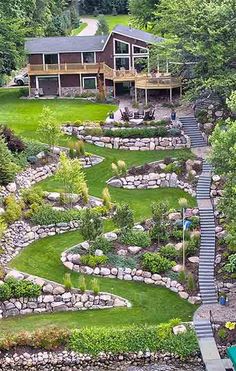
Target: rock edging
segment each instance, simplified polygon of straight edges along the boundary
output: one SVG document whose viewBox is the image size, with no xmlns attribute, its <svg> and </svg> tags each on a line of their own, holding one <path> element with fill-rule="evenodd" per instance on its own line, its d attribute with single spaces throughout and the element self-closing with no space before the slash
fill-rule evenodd
<svg viewBox="0 0 236 371">
<path fill-rule="evenodd" d="M 131 305 L 127 300 L 113 294 L 102 292 L 95 294 L 91 291 L 82 292 L 78 289 L 73 289 L 70 291 L 66 291 L 64 286 L 52 281 L 47 280 L 36 276 L 32 276 L 15 270 L 9 270 L 5 278 L 13 277 L 18 280 L 27 280 L 41 286 L 42 290 L 42 294 L 40 296 L 33 298 L 12 298 L 2 302 L 0 300 L 0 319 L 20 315 L 57 312 L 62 311 L 72 311 L 94 309 L 101 309 L 117 307 L 130 307 Z"/>
<path fill-rule="evenodd" d="M 146 138 L 127 138 L 98 136 L 86 135 L 85 132 L 86 127 L 82 126 L 78 127 L 74 126 L 65 126 L 61 128 L 63 132 L 68 135 L 75 135 L 78 139 L 83 140 L 88 143 L 90 143 L 100 147 L 103 147 L 112 149 L 133 150 L 137 151 L 138 150 L 143 151 L 156 150 L 177 149 L 186 148 L 190 148 L 191 144 L 190 138 L 182 131 L 180 137 L 168 137 Z"/>
</svg>

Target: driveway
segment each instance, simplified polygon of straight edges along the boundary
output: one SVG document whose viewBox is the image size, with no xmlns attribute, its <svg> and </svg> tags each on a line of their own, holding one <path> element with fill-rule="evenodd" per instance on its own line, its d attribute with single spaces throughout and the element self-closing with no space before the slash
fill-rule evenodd
<svg viewBox="0 0 236 371">
<path fill-rule="evenodd" d="M 87 23 L 86 29 L 85 27 L 79 34 L 79 36 L 88 36 L 95 35 L 97 30 L 97 20 L 92 18 L 87 18 L 82 17 L 81 20 L 83 23 Z"/>
</svg>

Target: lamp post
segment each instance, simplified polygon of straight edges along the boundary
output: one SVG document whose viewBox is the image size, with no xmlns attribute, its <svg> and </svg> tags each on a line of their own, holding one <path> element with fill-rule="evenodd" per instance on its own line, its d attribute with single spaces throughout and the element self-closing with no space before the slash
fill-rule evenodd
<svg viewBox="0 0 236 371">
<path fill-rule="evenodd" d="M 182 211 L 182 226 L 183 230 L 182 230 L 183 248 L 182 247 L 183 254 L 182 259 L 183 267 L 184 272 L 185 270 L 186 261 L 185 250 L 185 230 L 187 227 L 187 225 L 185 219 L 185 209 L 187 208 L 188 204 L 187 200 L 184 198 L 180 198 L 178 202 L 180 207 L 181 207 Z"/>
</svg>

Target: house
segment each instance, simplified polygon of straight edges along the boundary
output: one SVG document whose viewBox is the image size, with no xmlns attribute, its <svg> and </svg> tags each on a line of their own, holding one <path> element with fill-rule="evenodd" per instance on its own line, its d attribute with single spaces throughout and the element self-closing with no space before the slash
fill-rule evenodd
<svg viewBox="0 0 236 371">
<path fill-rule="evenodd" d="M 150 74 L 149 67 L 149 49 L 151 45 L 162 42 L 164 40 L 149 33 L 126 26 L 118 25 L 113 30 L 110 35 L 98 36 L 50 37 L 28 39 L 25 44 L 25 48 L 28 55 L 29 91 L 30 96 L 35 96 L 35 92 L 41 95 L 78 96 L 84 92 L 97 92 L 99 84 L 105 87 L 106 94 L 116 96 L 123 91 L 132 91 L 136 101 L 139 88 L 143 91 L 147 102 L 149 90 L 153 90 L 168 89 L 170 93 L 170 100 L 172 100 L 172 93 L 173 89 L 177 88 L 181 89 L 181 81 L 171 76 L 168 72 L 164 74 L 160 74 L 157 67 L 156 73 Z"/>
</svg>

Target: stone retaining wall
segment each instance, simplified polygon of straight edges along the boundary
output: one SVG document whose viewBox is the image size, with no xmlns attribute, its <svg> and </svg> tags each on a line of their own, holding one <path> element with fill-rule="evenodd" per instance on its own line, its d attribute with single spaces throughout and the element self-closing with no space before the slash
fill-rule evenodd
<svg viewBox="0 0 236 371">
<path fill-rule="evenodd" d="M 35 241 L 43 238 L 75 230 L 79 228 L 79 221 L 72 221 L 68 223 L 59 223 L 51 225 L 39 226 L 33 226 L 23 221 L 17 221 L 10 226 L 4 235 L 0 242 L 1 247 L 5 253 L 0 254 L 0 264 L 5 265 L 19 253 L 22 249 L 30 244 Z"/>
<path fill-rule="evenodd" d="M 139 269 L 123 268 L 115 268 L 117 267 L 110 268 L 106 266 L 102 266 L 94 268 L 94 269 L 88 266 L 84 266 L 80 264 L 80 255 L 73 253 L 74 246 L 62 253 L 61 260 L 65 267 L 73 271 L 78 272 L 89 275 L 93 275 L 98 276 L 129 281 L 142 282 L 148 284 L 153 284 L 165 287 L 176 293 L 178 293 L 181 298 L 186 299 L 193 304 L 202 302 L 199 296 L 191 296 L 186 292 L 184 290 L 183 286 L 175 280 L 172 280 L 168 277 L 161 276 L 160 274 L 153 274 L 150 272 Z M 103 235 L 108 239 L 114 241 L 118 238 L 116 233 L 110 232 Z M 85 250 L 89 248 L 89 243 L 86 241 L 77 246 L 85 249 Z"/>
<path fill-rule="evenodd" d="M 14 182 L 10 183 L 6 186 L 0 186 L 0 197 L 5 197 L 10 194 L 18 192 L 19 190 L 29 188 L 35 184 L 53 175 L 57 169 L 58 165 L 58 162 L 55 163 L 35 168 L 29 167 L 21 173 L 17 174 Z M 103 157 L 93 155 L 91 156 L 84 156 L 80 158 L 81 163 L 84 168 L 87 168 L 95 165 L 103 161 Z M 65 149 L 57 147 L 54 149 L 54 153 L 58 154 Z M 58 159 L 59 161 L 59 156 Z"/>
<path fill-rule="evenodd" d="M 35 298 L 13 298 L 6 301 L 0 302 L 0 319 L 3 318 L 20 315 L 42 313 L 65 311 L 71 311 L 93 309 L 100 309 L 118 307 L 126 307 L 130 306 L 128 301 L 115 295 L 104 292 L 101 292 L 96 295 L 91 291 L 86 291 L 83 293 L 77 289 L 73 289 L 67 293 L 63 285 L 34 276 L 32 276 L 16 271 L 9 271 L 5 278 L 13 277 L 19 280 L 25 279 L 41 286 L 42 290 L 42 294 Z"/>
<path fill-rule="evenodd" d="M 87 354 L 81 354 L 65 350 L 64 351 L 54 352 L 43 351 L 39 352 L 30 352 L 18 353 L 14 350 L 14 354 L 10 353 L 6 353 L 0 357 L 0 369 L 6 371 L 20 371 L 24 370 L 47 371 L 70 371 L 74 370 L 81 371 L 88 370 L 93 371 L 97 370 L 102 371 L 106 370 L 125 371 L 132 367 L 133 371 L 138 370 L 135 366 L 140 365 L 150 365 L 150 363 L 155 363 L 157 364 L 150 369 L 157 370 L 174 371 L 178 370 L 185 371 L 203 371 L 203 367 L 201 359 L 198 355 L 182 362 L 179 357 L 167 352 L 163 353 L 159 352 L 141 351 L 134 353 L 128 353 L 116 355 L 108 354 L 103 353 L 97 357 L 94 357 Z"/>
<path fill-rule="evenodd" d="M 83 140 L 89 143 L 102 147 L 126 150 L 138 150 L 142 151 L 153 150 L 178 149 L 183 148 L 190 148 L 191 144 L 190 139 L 183 131 L 181 137 L 169 137 L 147 138 L 138 138 L 134 139 L 130 138 L 108 137 L 102 137 L 87 135 L 85 133 L 85 127 L 83 126 L 76 127 L 70 126 L 64 126 L 62 129 L 65 134 L 70 135 L 75 135 L 79 139 Z"/>
<path fill-rule="evenodd" d="M 178 179 L 177 173 L 148 173 L 150 174 L 138 175 L 133 176 L 131 175 L 124 177 L 118 178 L 114 177 L 110 179 L 107 183 L 111 186 L 120 188 L 133 189 L 152 189 L 164 187 L 180 188 L 194 197 L 197 195 L 195 191 L 190 184 Z"/>
</svg>

